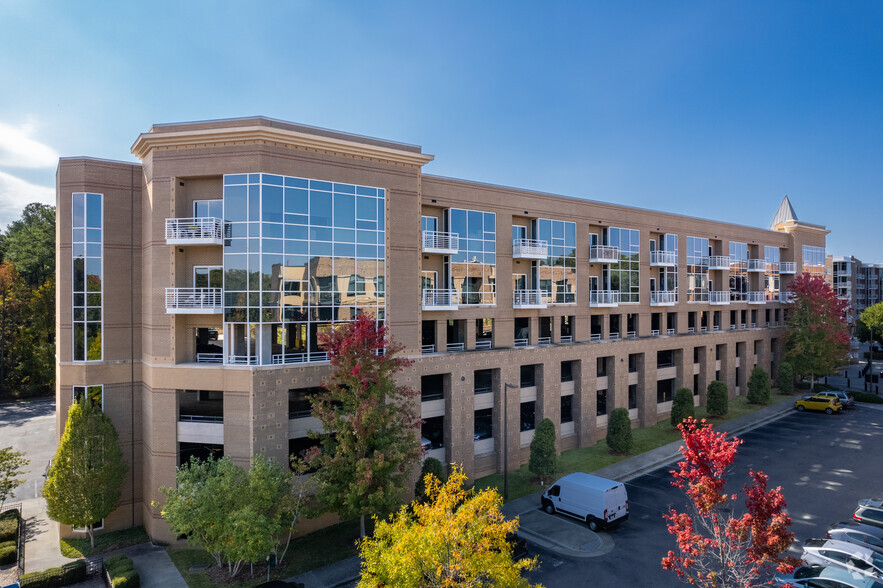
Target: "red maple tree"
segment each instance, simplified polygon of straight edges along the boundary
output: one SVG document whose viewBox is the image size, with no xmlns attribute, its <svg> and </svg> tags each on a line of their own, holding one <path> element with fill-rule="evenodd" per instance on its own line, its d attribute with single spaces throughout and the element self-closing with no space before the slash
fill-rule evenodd
<svg viewBox="0 0 883 588">
<path fill-rule="evenodd" d="M 684 442 L 681 452 L 684 458 L 672 472 L 674 486 L 684 489 L 690 501 L 689 512 L 680 512 L 672 508 L 663 516 L 668 522 L 668 531 L 676 537 L 678 552 L 670 550 L 661 562 L 664 569 L 673 570 L 680 578 L 693 585 L 720 588 L 741 588 L 753 585 L 774 569 L 783 572 L 790 572 L 799 561 L 784 555 L 794 541 L 794 534 L 787 530 L 792 521 L 784 510 L 786 504 L 780 488 L 767 489 L 768 477 L 762 472 L 749 471 L 753 482 L 744 487 L 746 513 L 736 517 L 731 511 L 738 495 L 727 494 L 725 474 L 734 461 L 738 447 L 743 441 L 738 438 L 727 439 L 726 433 L 716 433 L 710 423 L 687 418 L 679 426 Z"/>
</svg>

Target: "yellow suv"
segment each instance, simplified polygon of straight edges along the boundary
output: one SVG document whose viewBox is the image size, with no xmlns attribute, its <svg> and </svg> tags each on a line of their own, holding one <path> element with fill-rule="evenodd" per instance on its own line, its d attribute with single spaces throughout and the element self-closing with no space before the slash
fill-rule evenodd
<svg viewBox="0 0 883 588">
<path fill-rule="evenodd" d="M 810 410 L 814 410 L 823 411 L 827 414 L 842 413 L 843 407 L 838 398 L 829 396 L 814 395 L 797 400 L 794 405 L 795 409 L 799 411 Z"/>
</svg>

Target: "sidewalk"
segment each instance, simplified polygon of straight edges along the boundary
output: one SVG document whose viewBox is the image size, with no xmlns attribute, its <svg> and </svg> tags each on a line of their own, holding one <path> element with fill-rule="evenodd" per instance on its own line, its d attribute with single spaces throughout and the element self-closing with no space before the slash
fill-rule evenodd
<svg viewBox="0 0 883 588">
<path fill-rule="evenodd" d="M 627 481 L 659 467 L 675 461 L 680 458 L 679 448 L 683 442 L 675 442 L 627 459 L 593 472 L 593 474 L 610 479 L 621 481 Z M 287 582 L 302 582 L 306 588 L 335 588 L 355 583 L 359 577 L 361 563 L 358 557 L 354 557 L 290 578 Z M 725 423 L 721 428 L 731 435 L 738 435 L 757 427 L 778 419 L 791 411 L 793 407 L 793 399 L 788 399 Z M 502 510 L 507 517 L 521 516 L 538 509 L 540 504 L 539 496 L 543 491 L 537 492 L 506 503 Z M 524 533 L 532 541 L 545 547 L 557 547 L 544 540 L 542 536 L 531 533 Z"/>
</svg>

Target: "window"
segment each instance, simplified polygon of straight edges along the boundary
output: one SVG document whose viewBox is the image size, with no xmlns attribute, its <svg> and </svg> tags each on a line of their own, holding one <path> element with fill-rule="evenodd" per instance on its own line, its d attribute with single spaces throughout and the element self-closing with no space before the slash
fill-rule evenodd
<svg viewBox="0 0 883 588">
<path fill-rule="evenodd" d="M 424 216 L 421 219 L 421 227 L 422 231 L 429 231 L 433 232 L 438 231 L 438 218 L 434 217 Z"/>
<path fill-rule="evenodd" d="M 670 402 L 673 398 L 675 379 L 666 379 L 657 381 L 657 403 Z"/>
<path fill-rule="evenodd" d="M 607 376 L 607 357 L 598 357 L 596 361 L 596 377 L 603 377 Z"/>
<path fill-rule="evenodd" d="M 73 361 L 99 361 L 103 359 L 103 320 L 103 195 L 94 193 L 72 193 L 72 290 L 73 322 Z"/>
<path fill-rule="evenodd" d="M 93 385 L 89 386 L 73 386 L 73 402 L 79 402 L 84 396 L 88 397 L 92 404 L 102 409 L 103 411 L 103 385 Z"/>
<path fill-rule="evenodd" d="M 312 404 L 309 397 L 321 394 L 325 392 L 324 388 L 318 387 L 312 387 L 310 388 L 292 389 L 288 390 L 289 419 L 294 419 L 310 417 L 311 415 Z"/>
<path fill-rule="evenodd" d="M 495 305 L 496 240 L 495 213 L 461 209 L 449 209 L 447 212 L 450 231 L 459 235 L 460 250 L 449 258 L 448 266 L 453 288 L 457 291 L 458 300 L 460 305 Z"/>
<path fill-rule="evenodd" d="M 214 199 L 212 200 L 197 200 L 193 202 L 194 218 L 216 218 L 223 219 L 223 199 Z"/>
<path fill-rule="evenodd" d="M 476 441 L 485 439 L 489 439 L 493 437 L 493 430 L 492 409 L 483 409 L 474 411 L 474 438 Z"/>
<path fill-rule="evenodd" d="M 521 366 L 520 371 L 520 388 L 532 387 L 536 385 L 535 378 L 535 365 L 528 365 L 526 366 Z"/>
<path fill-rule="evenodd" d="M 700 354 L 701 348 L 699 347 L 694 347 L 693 352 L 693 363 L 700 363 Z"/>
<path fill-rule="evenodd" d="M 823 276 L 825 272 L 825 249 L 822 247 L 803 245 L 802 249 L 803 257 L 803 272 L 812 275 L 819 276 Z"/>
<path fill-rule="evenodd" d="M 421 401 L 425 401 L 438 400 L 444 398 L 444 386 L 445 374 L 434 374 L 434 375 L 421 376 Z"/>
<path fill-rule="evenodd" d="M 561 423 L 566 423 L 573 422 L 573 417 L 572 404 L 573 396 L 571 395 L 561 396 Z"/>
<path fill-rule="evenodd" d="M 630 354 L 628 360 L 628 367 L 629 373 L 637 373 L 640 354 Z"/>
<path fill-rule="evenodd" d="M 575 303 L 577 282 L 576 277 L 576 226 L 574 222 L 545 219 L 533 220 L 534 238 L 548 243 L 548 258 L 537 261 L 534 266 L 535 276 L 535 284 L 544 291 L 543 295 L 548 303 Z"/>
<path fill-rule="evenodd" d="M 193 271 L 193 282 L 194 288 L 223 288 L 223 268 L 220 266 L 194 266 Z"/>
<path fill-rule="evenodd" d="M 657 352 L 657 368 L 671 367 L 675 365 L 674 356 L 674 350 L 662 350 Z"/>
<path fill-rule="evenodd" d="M 730 262 L 729 285 L 730 293 L 732 301 L 743 301 L 747 300 L 747 293 L 749 290 L 749 283 L 747 270 L 748 262 L 748 251 L 746 243 L 730 241 L 729 246 Z"/>
<path fill-rule="evenodd" d="M 444 416 L 425 418 L 421 427 L 421 445 L 428 450 L 444 448 Z"/>
<path fill-rule="evenodd" d="M 640 262 L 639 230 L 611 227 L 608 232 L 608 244 L 619 247 L 619 259 L 618 263 L 610 265 L 609 273 L 610 289 L 620 293 L 620 303 L 640 302 L 639 292 L 640 288 L 639 270 Z"/>
<path fill-rule="evenodd" d="M 628 390 L 628 408 L 631 410 L 637 408 L 637 402 L 638 388 L 636 384 L 630 384 Z"/>
<path fill-rule="evenodd" d="M 533 430 L 535 427 L 536 412 L 535 411 L 535 401 L 521 403 L 520 408 L 520 425 L 521 431 Z"/>
<path fill-rule="evenodd" d="M 686 240 L 687 246 L 686 256 L 687 260 L 687 296 L 689 302 L 703 302 L 708 300 L 709 283 L 708 278 L 708 262 L 709 240 L 705 238 L 687 236 Z"/>
<path fill-rule="evenodd" d="M 97 522 L 93 523 L 93 531 L 103 530 L 104 519 L 99 519 Z M 71 531 L 78 533 L 86 533 L 88 532 L 86 527 L 73 527 Z"/>
<path fill-rule="evenodd" d="M 596 396 L 596 415 L 598 416 L 607 415 L 607 388 L 602 390 L 598 390 Z"/>
<path fill-rule="evenodd" d="M 573 361 L 561 361 L 561 382 L 573 382 Z"/>
<path fill-rule="evenodd" d="M 479 395 L 477 394 L 493 393 L 493 370 L 476 370 L 474 373 L 474 394 Z"/>
</svg>

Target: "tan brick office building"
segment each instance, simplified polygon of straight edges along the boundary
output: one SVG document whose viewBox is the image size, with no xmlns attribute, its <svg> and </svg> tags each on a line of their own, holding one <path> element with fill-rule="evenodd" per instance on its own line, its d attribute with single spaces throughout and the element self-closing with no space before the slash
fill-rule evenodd
<svg viewBox="0 0 883 588">
<path fill-rule="evenodd" d="M 428 455 L 462 464 L 470 477 L 502 471 L 504 441 L 511 470 L 526 461 L 534 425 L 547 416 L 557 425 L 561 449 L 590 445 L 605 434 L 607 416 L 614 407 L 627 407 L 636 427 L 667 419 L 675 389 L 692 388 L 699 404 L 711 379 L 725 380 L 733 394 L 742 394 L 754 364 L 774 373 L 781 353 L 788 284 L 801 271 L 824 273 L 825 227 L 796 221 L 785 205 L 769 230 L 428 175 L 422 170 L 433 158 L 418 147 L 260 118 L 156 126 L 139 136 L 132 149 L 140 164 L 81 158 L 62 158 L 57 175 L 57 392 L 59 431 L 73 397 L 88 393 L 113 418 L 132 466 L 119 509 L 106 520 L 108 530 L 143 523 L 152 537 L 170 539 L 153 501 L 162 499 L 158 487 L 173 484 L 175 467 L 190 455 L 225 454 L 244 464 L 258 451 L 281 460 L 307 447 L 306 430 L 316 427 L 304 397 L 328 375 L 328 364 L 316 341 L 319 332 L 363 312 L 384 321 L 415 362 L 400 380 L 422 391 L 423 439 Z"/>
</svg>

